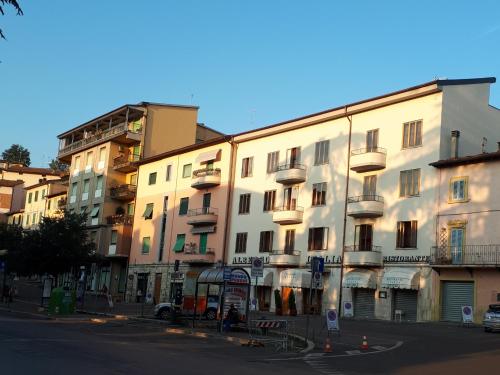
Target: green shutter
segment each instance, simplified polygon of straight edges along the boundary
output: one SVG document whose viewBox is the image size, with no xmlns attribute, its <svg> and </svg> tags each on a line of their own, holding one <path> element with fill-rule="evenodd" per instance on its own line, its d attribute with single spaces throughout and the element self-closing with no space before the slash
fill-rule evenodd
<svg viewBox="0 0 500 375">
<path fill-rule="evenodd" d="M 185 239 L 185 235 L 183 234 L 181 235 L 177 235 L 176 243 L 175 244 L 173 250 L 175 252 L 180 252 L 184 250 Z"/>
<path fill-rule="evenodd" d="M 199 249 L 199 253 L 201 254 L 205 254 L 207 249 L 207 244 L 208 234 L 206 233 L 202 233 L 201 235 L 200 233 Z"/>
</svg>

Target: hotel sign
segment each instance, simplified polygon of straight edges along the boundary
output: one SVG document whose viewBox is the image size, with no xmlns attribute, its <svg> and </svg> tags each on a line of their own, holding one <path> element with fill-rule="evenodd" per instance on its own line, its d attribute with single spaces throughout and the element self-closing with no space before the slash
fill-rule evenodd
<svg viewBox="0 0 500 375">
<path fill-rule="evenodd" d="M 383 258 L 383 262 L 386 263 L 428 263 L 430 259 L 430 256 L 384 256 Z"/>
<path fill-rule="evenodd" d="M 256 257 L 252 257 L 248 256 L 249 257 L 234 256 L 232 260 L 232 264 L 237 265 L 251 265 L 252 263 L 252 259 Z M 267 256 L 263 257 L 259 257 L 262 261 L 265 264 L 269 264 L 269 257 Z"/>
<path fill-rule="evenodd" d="M 334 256 L 328 255 L 324 257 L 323 256 L 324 262 L 324 264 L 331 264 L 329 265 L 336 264 L 341 264 L 342 262 L 342 257 L 340 256 Z M 305 264 L 310 264 L 313 257 L 312 256 L 308 256 L 307 259 L 307 263 Z"/>
</svg>

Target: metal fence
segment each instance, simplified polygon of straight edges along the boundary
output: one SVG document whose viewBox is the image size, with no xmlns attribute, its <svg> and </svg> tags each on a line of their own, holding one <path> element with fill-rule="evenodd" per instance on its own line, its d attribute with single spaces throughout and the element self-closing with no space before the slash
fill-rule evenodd
<svg viewBox="0 0 500 375">
<path fill-rule="evenodd" d="M 264 345 L 271 345 L 278 351 L 287 351 L 289 348 L 289 323 L 287 320 L 261 319 L 249 321 L 249 334 L 251 342 L 255 342 Z"/>
<path fill-rule="evenodd" d="M 451 246 L 445 246 L 433 247 L 431 251 L 430 263 L 434 265 L 473 265 L 496 266 L 500 265 L 500 245 L 494 244 L 490 245 L 473 245 Z"/>
</svg>

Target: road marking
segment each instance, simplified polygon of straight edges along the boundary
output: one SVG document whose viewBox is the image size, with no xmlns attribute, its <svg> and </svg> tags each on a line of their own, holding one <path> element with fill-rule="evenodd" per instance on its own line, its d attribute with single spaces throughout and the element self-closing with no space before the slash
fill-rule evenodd
<svg viewBox="0 0 500 375">
<path fill-rule="evenodd" d="M 327 353 L 310 353 L 305 356 L 305 357 L 309 358 L 310 357 L 320 357 L 325 355 Z"/>
<path fill-rule="evenodd" d="M 376 346 L 372 346 L 372 348 L 376 350 L 381 351 L 386 349 L 386 347 L 378 345 Z"/>
<path fill-rule="evenodd" d="M 361 354 L 361 351 L 359 350 L 353 350 L 349 351 L 345 351 L 346 354 L 351 355 L 356 355 Z"/>
</svg>

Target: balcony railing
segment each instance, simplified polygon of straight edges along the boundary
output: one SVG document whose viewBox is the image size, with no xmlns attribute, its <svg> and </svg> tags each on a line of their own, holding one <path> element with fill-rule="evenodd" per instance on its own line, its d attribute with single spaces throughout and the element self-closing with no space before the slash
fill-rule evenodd
<svg viewBox="0 0 500 375">
<path fill-rule="evenodd" d="M 301 255 L 301 251 L 297 250 L 279 249 L 277 250 L 273 250 L 268 254 L 273 255 L 286 255 L 299 256 Z"/>
<path fill-rule="evenodd" d="M 281 183 L 286 185 L 304 182 L 306 179 L 306 168 L 304 165 L 297 163 L 289 163 L 282 165 L 278 166 L 276 170 L 276 174 L 275 178 L 276 182 Z"/>
<path fill-rule="evenodd" d="M 136 185 L 126 184 L 125 184 L 113 187 L 110 188 L 110 195 L 113 199 L 124 200 L 129 200 L 134 198 L 136 193 L 137 187 Z"/>
<path fill-rule="evenodd" d="M 214 169 L 200 169 L 193 171 L 193 178 L 196 178 L 208 176 L 220 176 L 221 170 L 218 168 Z"/>
<path fill-rule="evenodd" d="M 112 225 L 132 225 L 133 223 L 133 216 L 131 215 L 127 215 L 124 214 L 120 215 L 112 215 L 107 217 L 107 224 Z"/>
<path fill-rule="evenodd" d="M 302 164 L 298 163 L 290 163 L 282 165 L 281 165 L 277 167 L 276 171 L 280 171 L 294 169 L 306 170 L 306 166 Z"/>
<path fill-rule="evenodd" d="M 374 195 L 359 195 L 361 196 L 348 197 L 348 210 L 347 214 L 352 217 L 359 218 L 374 218 L 378 217 L 383 216 L 384 210 L 384 199 L 382 196 Z"/>
<path fill-rule="evenodd" d="M 206 225 L 213 225 L 217 223 L 218 215 L 218 211 L 216 208 L 208 207 L 201 207 L 203 208 L 192 209 L 188 210 L 187 214 L 188 218 L 187 223 L 191 225 L 197 226 Z"/>
<path fill-rule="evenodd" d="M 289 204 L 291 205 L 286 205 L 274 208 L 273 213 L 273 222 L 283 225 L 296 224 L 302 223 L 303 219 L 303 211 L 304 211 L 303 207 L 300 207 L 293 204 Z"/>
<path fill-rule="evenodd" d="M 382 251 L 382 247 L 381 246 L 377 246 L 366 244 L 368 245 L 357 245 L 345 246 L 344 249 L 345 252 L 356 252 L 363 251 L 361 252 L 368 251 L 380 252 Z"/>
<path fill-rule="evenodd" d="M 140 160 L 140 155 L 132 154 L 128 154 L 130 155 L 124 155 L 118 156 L 113 159 L 113 167 L 115 170 L 126 169 L 136 169 L 136 167 L 132 164 Z"/>
<path fill-rule="evenodd" d="M 279 249 L 277 250 L 272 250 L 269 254 L 269 264 L 276 266 L 284 266 L 288 267 L 293 266 L 297 266 L 300 264 L 300 260 L 301 252 L 297 250 Z"/>
<path fill-rule="evenodd" d="M 351 151 L 350 165 L 350 169 L 359 173 L 378 170 L 382 169 L 386 167 L 386 151 L 384 148 L 376 147 L 371 147 L 367 148 L 362 148 Z"/>
<path fill-rule="evenodd" d="M 303 212 L 304 210 L 304 208 L 303 207 L 292 204 L 287 204 L 289 205 L 286 205 L 274 207 L 273 211 L 277 212 L 278 211 L 296 211 Z"/>
<path fill-rule="evenodd" d="M 348 197 L 348 203 L 356 203 L 366 201 L 372 201 L 384 203 L 384 199 L 382 196 L 374 195 L 362 195 L 358 196 Z"/>
<path fill-rule="evenodd" d="M 368 153 L 377 153 L 386 154 L 387 152 L 385 148 L 377 147 L 371 147 L 367 148 L 363 148 L 357 149 L 351 151 L 351 156 L 363 154 Z"/>
<path fill-rule="evenodd" d="M 127 132 L 137 134 L 141 134 L 142 129 L 138 129 L 132 130 L 126 122 L 121 124 L 102 131 L 99 131 L 92 135 L 86 138 L 77 141 L 72 143 L 66 147 L 60 148 L 58 153 L 59 157 L 67 154 L 72 153 L 82 148 L 91 146 L 98 143 L 105 141 Z"/>
<path fill-rule="evenodd" d="M 217 208 L 207 207 L 203 207 L 201 208 L 193 209 L 189 209 L 187 213 L 187 215 L 188 217 L 204 215 L 218 215 L 218 210 Z"/>
<path fill-rule="evenodd" d="M 465 266 L 500 266 L 500 244 L 492 244 L 490 245 L 474 245 L 452 246 L 447 246 L 433 247 L 431 252 L 430 263 L 434 265 Z"/>
<path fill-rule="evenodd" d="M 363 244 L 361 245 L 353 245 L 344 247 L 344 264 L 348 266 L 357 266 L 376 267 L 380 267 L 383 265 L 382 248 L 381 246 L 375 246 L 371 244 Z"/>
</svg>

